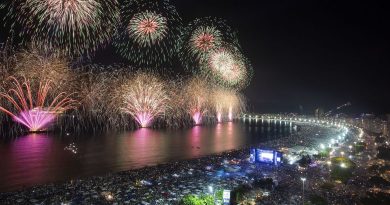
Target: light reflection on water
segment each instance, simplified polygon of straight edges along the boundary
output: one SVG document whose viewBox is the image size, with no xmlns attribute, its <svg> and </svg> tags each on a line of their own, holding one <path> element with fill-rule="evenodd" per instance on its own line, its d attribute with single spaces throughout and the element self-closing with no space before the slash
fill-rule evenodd
<svg viewBox="0 0 390 205">
<path fill-rule="evenodd" d="M 0 139 L 0 191 L 5 191 L 17 189 L 23 186 L 29 186 L 51 182 L 63 181 L 75 178 L 133 169 L 163 163 L 192 158 L 215 153 L 251 146 L 266 140 L 289 135 L 292 129 L 290 124 L 268 124 L 259 122 L 242 122 L 217 124 L 212 126 L 196 126 L 192 128 L 179 130 L 156 130 L 144 128 L 129 132 L 100 135 L 68 136 L 53 136 L 46 134 L 33 134 L 16 138 L 10 141 Z M 77 154 L 63 148 L 74 142 L 78 149 Z"/>
</svg>

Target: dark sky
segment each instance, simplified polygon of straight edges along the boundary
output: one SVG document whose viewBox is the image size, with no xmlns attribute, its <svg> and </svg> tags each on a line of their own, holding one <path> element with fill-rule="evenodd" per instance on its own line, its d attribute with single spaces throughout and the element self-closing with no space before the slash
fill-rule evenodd
<svg viewBox="0 0 390 205">
<path fill-rule="evenodd" d="M 250 60 L 255 72 L 252 82 L 244 91 L 249 103 L 250 110 L 260 112 L 297 112 L 301 104 L 305 113 L 312 113 L 316 107 L 322 107 L 327 110 L 349 101 L 353 104 L 346 112 L 361 112 L 390 113 L 390 100 L 389 83 L 390 75 L 386 73 L 390 66 L 389 53 L 389 34 L 388 29 L 390 16 L 386 5 L 372 1 L 366 1 L 363 5 L 356 1 L 315 1 L 311 0 L 297 1 L 288 0 L 284 1 L 276 0 L 269 1 L 251 0 L 171 0 L 186 23 L 196 18 L 210 16 L 220 17 L 226 19 L 229 25 L 238 31 L 240 44 L 245 54 Z M 117 55 L 106 50 L 102 55 Z"/>
<path fill-rule="evenodd" d="M 363 4 L 359 4 L 355 1 L 287 1 L 274 0 L 270 1 L 218 0 L 203 0 L 191 1 L 175 0 L 175 4 L 185 20 L 189 20 L 200 16 L 216 16 L 224 18 L 239 32 L 239 39 L 243 49 L 251 61 L 255 71 L 254 77 L 250 86 L 244 91 L 249 100 L 252 109 L 256 111 L 270 111 L 281 112 L 299 110 L 299 105 L 303 105 L 303 110 L 312 113 L 315 107 L 322 107 L 326 110 L 349 101 L 353 104 L 347 111 L 360 112 L 390 113 L 390 99 L 389 84 L 390 76 L 387 72 L 390 66 L 389 55 L 389 16 L 388 7 L 374 1 L 367 1 Z"/>
</svg>

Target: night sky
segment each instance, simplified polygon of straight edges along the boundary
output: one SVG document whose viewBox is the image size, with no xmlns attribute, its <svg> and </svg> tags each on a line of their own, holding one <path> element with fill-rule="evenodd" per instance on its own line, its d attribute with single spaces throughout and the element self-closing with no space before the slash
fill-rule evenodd
<svg viewBox="0 0 390 205">
<path fill-rule="evenodd" d="M 227 20 L 228 24 L 236 30 L 244 53 L 250 60 L 254 69 L 255 73 L 251 83 L 244 91 L 248 101 L 250 110 L 258 112 L 300 112 L 313 114 L 315 107 L 322 107 L 326 111 L 349 101 L 353 105 L 344 111 L 350 113 L 372 112 L 377 114 L 390 113 L 390 92 L 388 92 L 390 75 L 385 72 L 389 69 L 389 35 L 388 31 L 390 15 L 386 6 L 374 1 L 367 1 L 363 4 L 358 4 L 358 1 L 293 1 L 217 0 L 171 0 L 184 20 L 185 24 L 196 18 L 210 16 L 220 17 Z M 115 58 L 111 48 L 98 54 L 99 58 L 104 57 L 108 59 Z M 4 41 L 4 27 L 0 37 Z"/>
<path fill-rule="evenodd" d="M 175 4 L 183 17 L 187 21 L 198 16 L 206 16 L 210 15 L 225 18 L 232 27 L 239 31 L 239 39 L 243 49 L 251 61 L 255 71 L 251 85 L 244 91 L 250 102 L 250 107 L 255 111 L 284 112 L 299 111 L 299 105 L 303 105 L 303 112 L 312 113 L 316 106 L 322 107 L 326 110 L 349 101 L 353 104 L 346 112 L 363 112 L 390 113 L 390 95 L 388 91 L 390 75 L 385 72 L 390 68 L 389 53 L 389 35 L 386 31 L 388 27 L 390 18 L 385 5 L 368 1 L 364 4 L 350 3 L 339 1 L 272 1 L 206 0 L 188 1 L 176 0 Z"/>
</svg>

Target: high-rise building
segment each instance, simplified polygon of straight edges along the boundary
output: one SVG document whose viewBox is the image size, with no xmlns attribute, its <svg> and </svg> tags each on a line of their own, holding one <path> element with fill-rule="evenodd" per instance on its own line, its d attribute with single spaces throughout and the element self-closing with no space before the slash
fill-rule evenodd
<svg viewBox="0 0 390 205">
<path fill-rule="evenodd" d="M 362 128 L 368 130 L 372 132 L 378 133 L 382 133 L 383 131 L 383 126 L 384 122 L 383 119 L 379 118 L 372 114 L 362 114 L 361 119 L 361 124 Z"/>
<path fill-rule="evenodd" d="M 388 130 L 388 126 L 387 122 L 383 124 L 383 132 L 382 132 L 384 136 L 388 136 L 389 132 Z"/>
</svg>

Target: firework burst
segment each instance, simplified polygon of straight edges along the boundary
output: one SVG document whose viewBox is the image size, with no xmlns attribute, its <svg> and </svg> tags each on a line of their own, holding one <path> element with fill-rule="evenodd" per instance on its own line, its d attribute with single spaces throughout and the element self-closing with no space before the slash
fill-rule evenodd
<svg viewBox="0 0 390 205">
<path fill-rule="evenodd" d="M 190 23 L 188 25 L 184 30 L 181 35 L 180 58 L 186 69 L 193 71 L 197 71 L 202 59 L 208 56 L 209 53 L 219 48 L 223 43 L 227 43 L 238 46 L 239 45 L 237 40 L 236 35 L 228 25 L 223 20 L 215 18 L 207 17 L 205 18 L 197 19 Z"/>
<path fill-rule="evenodd" d="M 210 94 L 210 89 L 211 91 L 209 84 L 204 80 L 198 76 L 196 76 L 188 80 L 182 91 L 182 100 L 183 100 L 182 104 L 183 104 L 187 111 L 191 116 L 196 126 L 202 123 L 203 117 L 207 112 L 209 108 Z"/>
<path fill-rule="evenodd" d="M 21 28 L 20 36 L 27 42 L 31 42 L 38 47 L 45 50 L 53 53 L 64 54 L 71 56 L 79 56 L 85 54 L 89 54 L 108 43 L 115 32 L 119 17 L 119 8 L 117 0 L 23 0 L 15 0 L 7 5 L 8 11 L 6 19 L 11 24 L 13 28 L 19 23 Z"/>
<path fill-rule="evenodd" d="M 124 84 L 121 90 L 122 94 L 122 98 L 124 101 L 122 109 L 125 112 L 131 115 L 136 121 L 140 127 L 150 127 L 152 124 L 152 122 L 156 117 L 163 116 L 165 112 L 168 108 L 169 96 L 166 87 L 165 82 L 159 79 L 158 77 L 151 74 L 141 73 L 137 73 L 134 77 L 129 79 L 128 83 Z"/>
<path fill-rule="evenodd" d="M 122 24 L 120 27 L 118 37 L 114 43 L 119 53 L 124 57 L 130 60 L 137 66 L 156 66 L 164 63 L 168 63 L 176 52 L 178 46 L 177 39 L 179 39 L 181 24 L 181 20 L 175 8 L 170 4 L 168 0 L 154 1 L 132 0 L 126 0 L 121 8 Z"/>
<path fill-rule="evenodd" d="M 163 16 L 159 14 L 152 12 L 147 11 L 145 12 L 136 14 L 130 21 L 127 30 L 130 38 L 139 43 L 143 47 L 149 47 L 155 45 L 159 41 L 165 38 L 168 30 L 167 25 L 167 19 Z"/>
<path fill-rule="evenodd" d="M 15 77 L 11 77 L 12 86 L 7 93 L 5 92 L 0 92 L 0 97 L 5 100 L 11 106 L 8 109 L 0 105 L 0 110 L 12 117 L 14 121 L 27 127 L 30 132 L 35 132 L 45 130 L 55 119 L 59 115 L 70 109 L 74 108 L 77 102 L 71 98 L 72 94 L 68 95 L 65 93 L 61 93 L 54 97 L 53 100 L 48 100 L 48 94 L 50 91 L 50 81 L 42 81 L 39 85 L 37 89 L 33 88 L 28 80 L 24 79 L 24 83 L 20 83 Z"/>
<path fill-rule="evenodd" d="M 204 27 L 200 27 L 196 29 L 193 33 L 190 38 L 190 46 L 193 50 L 191 52 L 199 58 L 201 56 L 219 47 L 222 40 L 222 35 L 220 31 L 213 27 L 209 27 L 208 26 Z"/>
<path fill-rule="evenodd" d="M 248 85 L 252 74 L 252 68 L 247 60 L 237 48 L 229 46 L 224 46 L 209 53 L 209 55 L 202 61 L 201 66 L 201 73 L 207 77 L 211 77 L 217 84 L 230 88 L 241 89 Z"/>
</svg>

